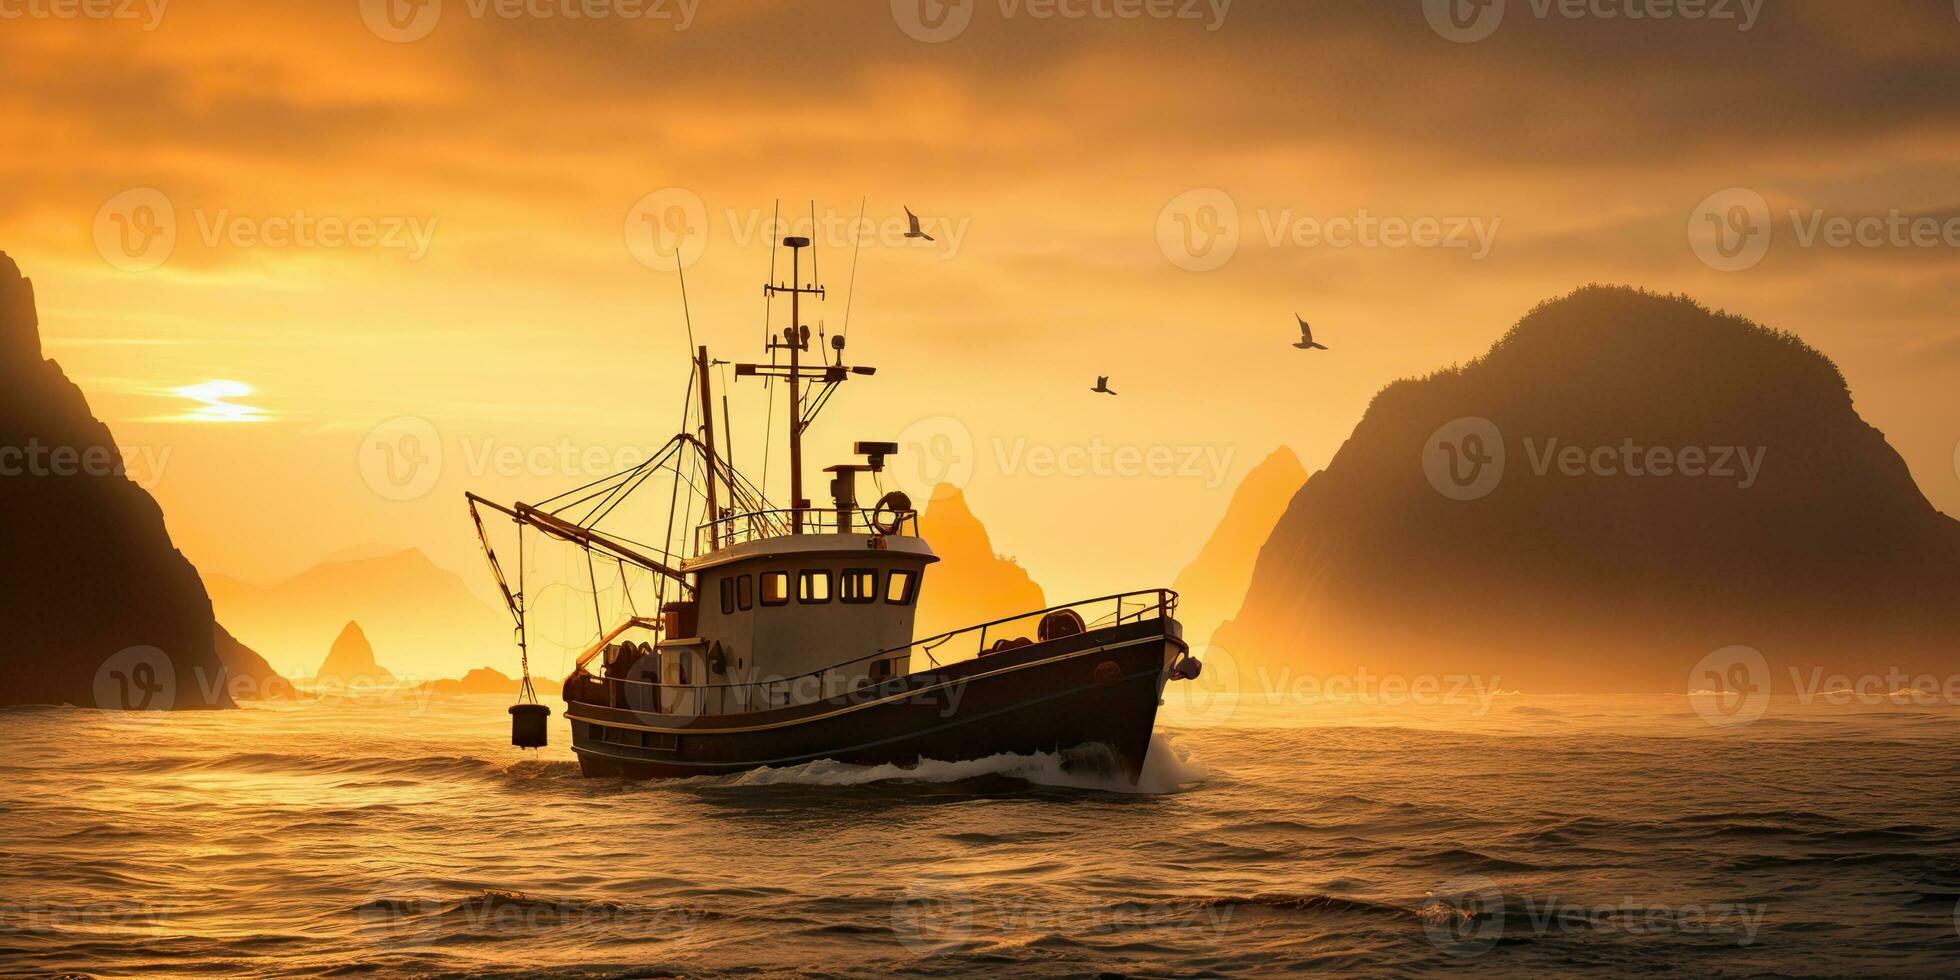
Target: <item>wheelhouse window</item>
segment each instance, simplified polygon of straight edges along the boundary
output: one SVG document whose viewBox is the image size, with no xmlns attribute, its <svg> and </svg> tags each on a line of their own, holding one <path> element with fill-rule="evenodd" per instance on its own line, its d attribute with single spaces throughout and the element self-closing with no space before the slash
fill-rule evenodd
<svg viewBox="0 0 1960 980">
<path fill-rule="evenodd" d="M 736 604 L 739 609 L 745 611 L 750 610 L 754 603 L 752 579 L 746 572 L 736 579 Z"/>
<path fill-rule="evenodd" d="M 840 601 L 847 603 L 869 603 L 877 598 L 877 571 L 872 569 L 848 569 L 839 574 L 838 595 Z"/>
<path fill-rule="evenodd" d="M 725 577 L 720 580 L 720 596 L 721 610 L 724 615 L 731 614 L 735 611 L 735 580 L 730 577 Z"/>
<path fill-rule="evenodd" d="M 803 570 L 798 574 L 798 602 L 810 604 L 827 603 L 831 598 L 831 573 L 827 570 Z"/>
<path fill-rule="evenodd" d="M 788 603 L 788 577 L 786 572 L 780 571 L 760 572 L 761 586 L 761 603 L 765 606 L 778 606 Z"/>
<path fill-rule="evenodd" d="M 916 571 L 900 569 L 891 571 L 886 578 L 885 598 L 888 603 L 903 605 L 909 604 L 913 601 L 918 576 Z"/>
</svg>

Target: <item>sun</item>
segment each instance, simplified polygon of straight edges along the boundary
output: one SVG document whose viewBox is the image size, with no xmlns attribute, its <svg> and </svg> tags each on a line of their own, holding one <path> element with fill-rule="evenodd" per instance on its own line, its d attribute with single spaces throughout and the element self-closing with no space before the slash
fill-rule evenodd
<svg viewBox="0 0 1960 980">
<path fill-rule="evenodd" d="M 252 406 L 233 403 L 228 400 L 249 396 L 256 390 L 250 385 L 239 381 L 218 379 L 172 389 L 173 395 L 200 403 L 195 407 L 176 417 L 181 421 L 231 423 L 268 421 L 271 416 L 265 410 Z"/>
</svg>

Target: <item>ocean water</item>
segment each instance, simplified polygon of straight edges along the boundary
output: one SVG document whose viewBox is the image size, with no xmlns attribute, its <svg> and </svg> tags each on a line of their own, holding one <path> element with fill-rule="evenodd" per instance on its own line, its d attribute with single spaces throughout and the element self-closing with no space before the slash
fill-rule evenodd
<svg viewBox="0 0 1960 980">
<path fill-rule="evenodd" d="M 127 715 L 51 708 L 0 711 L 0 808 L 7 860 L 0 862 L 0 972 L 74 971 L 88 974 L 746 976 L 783 974 L 1252 975 L 1319 970 L 1366 976 L 1481 974 L 1932 975 L 1951 972 L 1960 886 L 1960 709 L 1887 697 L 1818 705 L 1777 698 L 1753 725 L 1713 728 L 1685 697 L 1505 697 L 1431 706 L 1215 696 L 1188 701 L 1173 687 L 1143 788 L 1118 786 L 1097 752 L 924 765 L 914 772 L 821 764 L 738 776 L 652 783 L 581 779 L 556 714 L 551 749 L 528 754 L 509 747 L 504 699 L 379 697 L 206 713 Z"/>
</svg>

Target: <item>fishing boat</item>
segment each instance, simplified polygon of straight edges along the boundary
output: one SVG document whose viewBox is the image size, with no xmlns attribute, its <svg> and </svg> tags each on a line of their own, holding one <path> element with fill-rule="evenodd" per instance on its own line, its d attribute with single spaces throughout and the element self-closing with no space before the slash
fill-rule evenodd
<svg viewBox="0 0 1960 980">
<path fill-rule="evenodd" d="M 802 301 L 825 297 L 815 275 L 802 282 L 803 237 L 790 236 L 773 249 L 765 297 L 788 296 L 789 323 L 765 342 L 769 362 L 734 364 L 734 376 L 781 386 L 786 400 L 788 506 L 777 506 L 730 462 L 726 383 L 721 398 L 724 446 L 717 446 L 713 361 L 705 345 L 696 347 L 682 431 L 641 464 L 539 503 L 499 503 L 473 493 L 465 495 L 485 554 L 513 620 L 523 674 L 522 702 L 512 707 L 514 745 L 544 746 L 550 713 L 532 687 L 524 552 L 544 540 L 582 550 L 593 596 L 617 569 L 621 594 L 636 607 L 609 623 L 595 605 L 593 641 L 580 652 L 562 690 L 573 750 L 587 776 L 640 778 L 709 775 L 827 760 L 864 765 L 970 760 L 1003 754 L 1051 753 L 1086 745 L 1105 745 L 1132 782 L 1142 770 L 1165 685 L 1200 673 L 1175 617 L 1177 595 L 1162 588 L 1112 594 L 1037 610 L 1005 610 L 1003 617 L 926 637 L 914 636 L 915 612 L 938 559 L 919 530 L 919 514 L 904 491 L 883 492 L 867 506 L 859 481 L 880 479 L 898 444 L 855 441 L 851 460 L 827 466 L 829 499 L 820 506 L 803 496 L 803 435 L 841 383 L 876 373 L 872 367 L 846 364 L 842 331 L 813 357 Z M 624 499 L 647 490 L 656 475 L 669 476 L 668 524 L 657 545 L 614 525 Z M 484 514 L 515 524 L 518 575 L 506 576 Z M 652 583 L 657 615 L 640 615 L 629 577 Z M 790 280 L 779 282 L 773 269 L 778 248 L 790 251 Z"/>
</svg>

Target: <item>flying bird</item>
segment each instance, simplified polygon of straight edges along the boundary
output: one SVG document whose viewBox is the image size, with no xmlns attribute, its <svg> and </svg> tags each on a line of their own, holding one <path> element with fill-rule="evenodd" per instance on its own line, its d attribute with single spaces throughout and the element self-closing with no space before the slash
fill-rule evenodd
<svg viewBox="0 0 1960 980">
<path fill-rule="evenodd" d="M 1298 320 L 1302 338 L 1292 346 L 1302 350 L 1317 349 L 1324 350 L 1328 349 L 1325 345 L 1315 342 L 1312 333 L 1309 323 L 1296 313 L 1296 320 Z"/>
<path fill-rule="evenodd" d="M 1108 376 L 1098 376 L 1096 386 L 1089 390 L 1095 393 L 1100 393 L 1112 395 L 1118 394 L 1107 386 Z"/>
<path fill-rule="evenodd" d="M 922 239 L 929 242 L 937 241 L 934 237 L 922 231 L 919 217 L 912 213 L 908 207 L 904 209 L 909 221 L 910 230 L 903 236 L 908 239 Z"/>
</svg>

